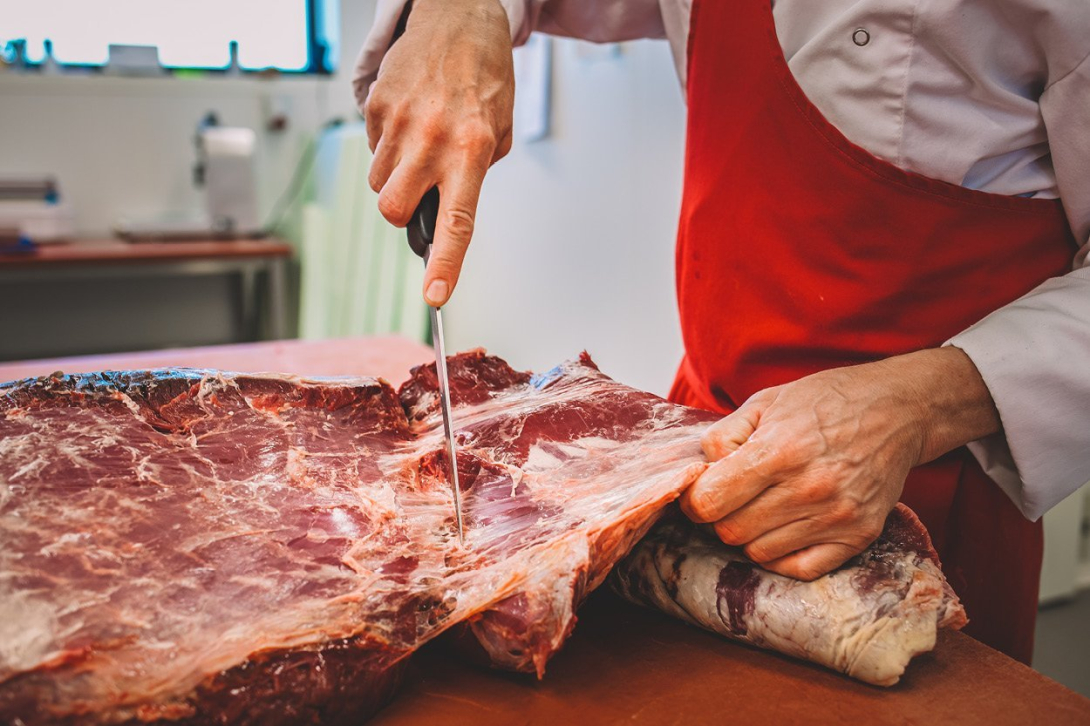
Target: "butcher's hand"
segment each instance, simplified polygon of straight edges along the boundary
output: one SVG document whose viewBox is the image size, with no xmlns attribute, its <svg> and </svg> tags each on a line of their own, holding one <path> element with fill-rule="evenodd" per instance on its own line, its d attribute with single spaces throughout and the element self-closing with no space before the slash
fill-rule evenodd
<svg viewBox="0 0 1090 726">
<path fill-rule="evenodd" d="M 808 581 L 829 572 L 866 548 L 881 533 L 886 517 L 899 499 L 909 469 L 955 448 L 998 431 L 1001 423 L 991 397 L 972 361 L 960 349 L 949 347 L 895 357 L 879 362 L 821 372 L 753 395 L 735 412 L 711 426 L 701 441 L 711 466 L 681 497 L 682 510 L 696 522 L 713 523 L 718 536 L 727 544 L 743 546 L 747 555 L 768 570 Z"/>
<path fill-rule="evenodd" d="M 363 108 L 373 159 L 368 184 L 379 194 L 379 210 L 394 226 L 405 227 L 425 192 L 438 185 L 441 199 L 433 250 L 424 283 L 424 297 L 433 307 L 445 304 L 456 284 L 473 231 L 480 190 L 488 168 L 510 151 L 514 92 L 512 44 L 506 12 L 497 0 L 415 0 L 405 31 L 385 57 Z"/>
</svg>

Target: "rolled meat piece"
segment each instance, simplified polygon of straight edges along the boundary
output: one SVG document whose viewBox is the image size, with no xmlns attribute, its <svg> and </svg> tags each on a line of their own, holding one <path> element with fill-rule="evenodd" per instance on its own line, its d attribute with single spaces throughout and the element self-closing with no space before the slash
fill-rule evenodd
<svg viewBox="0 0 1090 726">
<path fill-rule="evenodd" d="M 889 686 L 898 682 L 912 658 L 934 648 L 939 628 L 961 629 L 967 622 L 966 612 L 944 577 L 926 529 L 910 509 L 899 503 L 887 520 L 883 533 L 868 549 L 833 572 L 808 583 L 766 571 L 746 557 L 741 549 L 723 544 L 715 535 L 675 514 L 655 527 L 614 571 L 611 584 L 623 597 L 637 604 L 649 606 L 732 639 L 820 664 L 872 685 Z"/>
</svg>

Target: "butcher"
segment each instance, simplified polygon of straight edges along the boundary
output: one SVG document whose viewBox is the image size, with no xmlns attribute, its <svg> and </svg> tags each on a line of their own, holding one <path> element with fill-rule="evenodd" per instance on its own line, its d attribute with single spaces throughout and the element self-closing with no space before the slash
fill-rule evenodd
<svg viewBox="0 0 1090 726">
<path fill-rule="evenodd" d="M 930 531 L 950 582 L 962 597 L 971 622 L 966 632 L 1025 663 L 1031 658 L 1043 542 L 1041 515 L 1090 479 L 1090 7 L 1082 0 L 418 0 L 381 0 L 353 80 L 374 153 L 369 179 L 385 218 L 403 227 L 426 190 L 438 184 L 442 201 L 435 249 L 423 284 L 426 301 L 441 306 L 453 292 L 472 232 L 483 177 L 512 146 L 513 48 L 535 31 L 602 41 L 668 38 L 689 108 L 684 188 L 676 255 L 676 280 L 685 351 L 670 399 L 725 414 L 702 438 L 710 468 L 681 498 L 684 511 L 769 570 L 800 579 L 815 579 L 857 554 L 875 538 L 898 499 L 916 511 Z"/>
</svg>

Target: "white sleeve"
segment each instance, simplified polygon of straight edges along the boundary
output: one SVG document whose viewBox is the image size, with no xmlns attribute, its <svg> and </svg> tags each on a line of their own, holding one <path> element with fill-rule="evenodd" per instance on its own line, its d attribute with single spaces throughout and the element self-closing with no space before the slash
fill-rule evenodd
<svg viewBox="0 0 1090 726">
<path fill-rule="evenodd" d="M 1090 480 L 1090 241 L 1090 103 L 1090 58 L 1086 60 L 1044 91 L 1040 100 L 1061 199 L 1077 240 L 1084 245 L 1076 256 L 1073 272 L 1047 281 L 1029 294 L 997 311 L 948 342 L 969 354 L 992 394 L 1002 420 L 1003 433 L 968 445 L 983 467 L 1028 518 L 1035 519 Z"/>
<path fill-rule="evenodd" d="M 666 36 L 659 0 L 499 0 L 506 11 L 515 45 L 522 45 L 534 30 L 556 35 L 580 38 L 597 42 L 614 42 L 644 38 L 661 38 Z M 379 0 L 376 11 L 376 18 L 357 60 L 353 83 L 356 99 L 361 108 L 371 84 L 377 76 L 381 61 L 391 44 L 396 27 L 407 0 Z"/>
</svg>

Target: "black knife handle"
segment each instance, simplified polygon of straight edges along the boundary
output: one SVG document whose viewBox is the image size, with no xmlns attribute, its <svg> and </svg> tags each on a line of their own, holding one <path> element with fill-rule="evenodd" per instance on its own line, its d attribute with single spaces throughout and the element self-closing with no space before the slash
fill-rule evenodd
<svg viewBox="0 0 1090 726">
<path fill-rule="evenodd" d="M 440 200 L 438 187 L 433 187 L 424 196 L 414 212 L 407 228 L 409 246 L 416 255 L 423 258 L 428 248 L 434 241 Z"/>
</svg>

